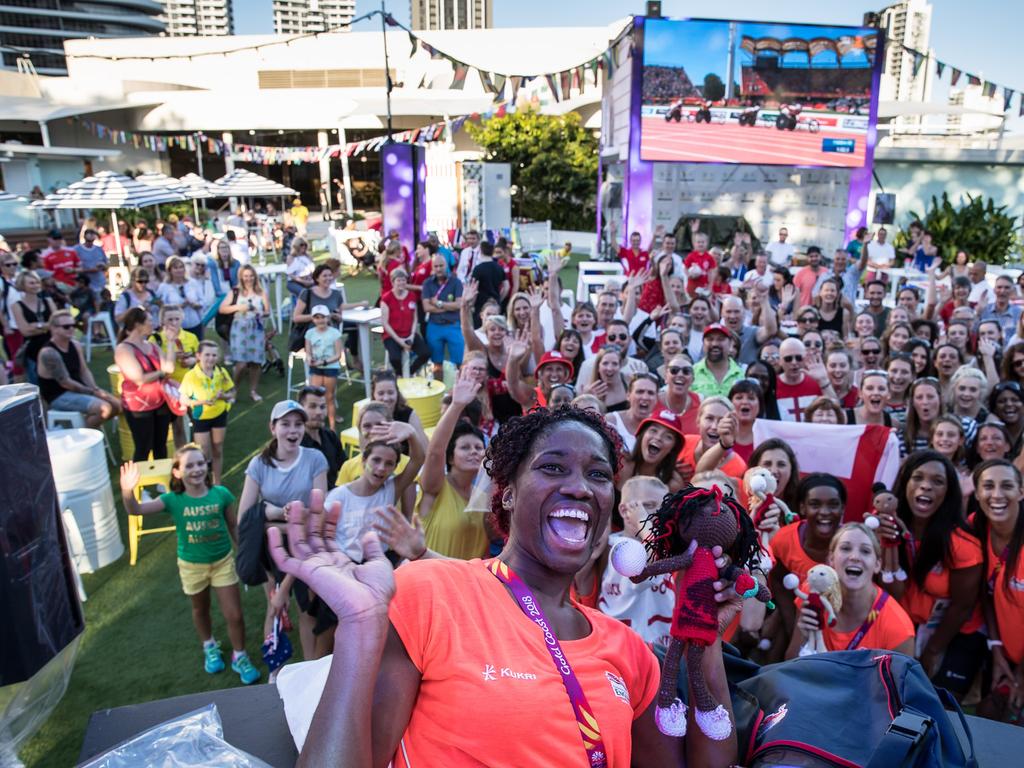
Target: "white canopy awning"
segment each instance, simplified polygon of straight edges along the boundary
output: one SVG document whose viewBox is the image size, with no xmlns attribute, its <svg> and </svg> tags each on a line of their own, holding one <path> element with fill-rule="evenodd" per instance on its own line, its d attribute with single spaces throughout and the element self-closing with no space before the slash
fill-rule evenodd
<svg viewBox="0 0 1024 768">
<path fill-rule="evenodd" d="M 124 175 L 108 171 L 104 171 L 74 183 L 65 190 L 56 193 L 59 198 L 55 207 L 61 209 L 99 209 L 138 208 L 170 202 L 181 202 L 188 199 L 182 192 L 169 189 L 163 189 L 152 186 Z"/>
<path fill-rule="evenodd" d="M 298 194 L 295 190 L 245 169 L 235 169 L 215 182 L 213 187 L 219 197 L 278 197 Z"/>
</svg>

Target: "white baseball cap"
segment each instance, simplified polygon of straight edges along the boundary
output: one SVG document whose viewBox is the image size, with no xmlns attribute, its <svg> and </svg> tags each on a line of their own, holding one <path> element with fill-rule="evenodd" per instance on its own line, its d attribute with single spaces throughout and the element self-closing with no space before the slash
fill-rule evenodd
<svg viewBox="0 0 1024 768">
<path fill-rule="evenodd" d="M 323 305 L 317 305 L 312 308 L 311 312 L 311 316 L 323 315 L 324 316 L 330 316 L 330 311 L 327 306 Z"/>
</svg>

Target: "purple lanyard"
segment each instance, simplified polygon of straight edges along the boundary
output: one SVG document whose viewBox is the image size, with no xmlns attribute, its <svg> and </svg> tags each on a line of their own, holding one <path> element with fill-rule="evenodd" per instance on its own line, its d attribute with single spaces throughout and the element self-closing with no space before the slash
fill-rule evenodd
<svg viewBox="0 0 1024 768">
<path fill-rule="evenodd" d="M 510 589 L 523 613 L 540 628 L 544 635 L 545 645 L 561 678 L 573 709 L 590 765 L 596 768 L 607 768 L 607 757 L 597 722 L 587 701 L 582 688 L 547 621 L 540 606 L 535 600 L 527 585 L 501 560 L 495 559 L 486 565 L 491 573 Z"/>
<path fill-rule="evenodd" d="M 889 597 L 889 595 L 884 589 L 880 593 L 867 617 L 855 634 L 850 640 L 845 649 L 846 650 L 856 650 L 871 627 L 877 619 L 884 605 Z"/>
</svg>

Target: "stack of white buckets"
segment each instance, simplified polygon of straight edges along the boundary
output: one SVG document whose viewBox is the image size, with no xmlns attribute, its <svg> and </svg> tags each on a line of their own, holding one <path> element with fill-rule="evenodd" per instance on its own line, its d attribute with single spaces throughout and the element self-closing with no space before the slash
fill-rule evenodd
<svg viewBox="0 0 1024 768">
<path fill-rule="evenodd" d="M 48 431 L 47 438 L 56 489 L 64 518 L 72 560 L 80 573 L 90 573 L 115 561 L 124 553 L 124 547 L 120 534 L 107 464 L 103 433 L 94 429 L 73 429 Z"/>
</svg>

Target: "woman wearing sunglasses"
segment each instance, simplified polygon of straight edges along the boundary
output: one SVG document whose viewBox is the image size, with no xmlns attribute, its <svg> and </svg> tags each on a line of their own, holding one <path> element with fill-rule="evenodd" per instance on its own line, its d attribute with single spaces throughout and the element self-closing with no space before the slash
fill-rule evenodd
<svg viewBox="0 0 1024 768">
<path fill-rule="evenodd" d="M 665 407 L 675 413 L 682 425 L 683 434 L 693 434 L 698 431 L 697 412 L 700 402 L 700 396 L 691 391 L 694 371 L 693 364 L 688 355 L 682 352 L 671 357 L 665 367 L 665 377 L 666 385 L 661 393 L 661 400 Z"/>
<path fill-rule="evenodd" d="M 129 310 L 135 307 L 141 307 L 147 311 L 153 324 L 158 326 L 159 322 L 158 316 L 160 301 L 157 292 L 149 286 L 152 279 L 150 271 L 142 267 L 137 267 L 132 271 L 130 284 L 119 296 L 115 305 L 114 318 L 118 325 L 123 325 Z"/>
</svg>

